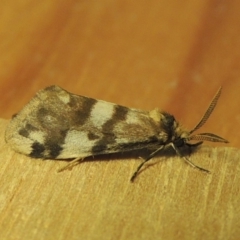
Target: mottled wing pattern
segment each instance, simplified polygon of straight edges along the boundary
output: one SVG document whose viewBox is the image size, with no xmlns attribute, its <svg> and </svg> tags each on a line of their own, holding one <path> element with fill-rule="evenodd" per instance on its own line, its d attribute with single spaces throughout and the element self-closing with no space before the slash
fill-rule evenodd
<svg viewBox="0 0 240 240">
<path fill-rule="evenodd" d="M 18 114 L 14 116 L 6 131 L 5 137 L 7 142 L 18 152 L 37 158 L 56 158 L 60 159 L 80 157 L 116 152 L 122 152 L 131 150 L 144 148 L 157 144 L 158 140 L 156 136 L 158 132 L 158 127 L 155 121 L 149 116 L 149 112 L 135 109 L 128 108 L 111 103 L 103 101 L 72 94 L 56 86 L 51 86 L 39 91 L 36 95 Z"/>
</svg>

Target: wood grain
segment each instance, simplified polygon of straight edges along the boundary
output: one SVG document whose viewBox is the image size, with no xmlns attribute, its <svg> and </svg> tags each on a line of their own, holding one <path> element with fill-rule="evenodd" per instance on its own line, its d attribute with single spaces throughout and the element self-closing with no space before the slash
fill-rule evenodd
<svg viewBox="0 0 240 240">
<path fill-rule="evenodd" d="M 1 120 L 0 124 L 0 145 L 3 146 L 0 153 L 0 159 L 4 160 L 0 171 L 1 187 L 0 235 L 1 239 L 129 239 L 156 239 L 160 237 L 164 239 L 237 239 L 240 233 L 239 204 L 240 162 L 239 164 L 240 151 L 233 148 L 218 148 L 202 147 L 191 156 L 191 160 L 206 168 L 211 169 L 211 175 L 192 168 L 177 157 L 159 157 L 152 161 L 139 175 L 134 183 L 129 182 L 130 177 L 140 160 L 117 159 L 113 160 L 109 157 L 104 161 L 97 160 L 83 163 L 68 171 L 57 173 L 58 169 L 67 162 L 34 160 L 14 152 L 4 143 L 4 128 L 8 122 Z"/>
<path fill-rule="evenodd" d="M 121 0 L 83 1 L 43 0 L 39 1 L 0 1 L 0 108 L 1 112 L 0 157 L 1 161 L 0 176 L 0 239 L 174 239 L 237 239 L 240 233 L 239 213 L 239 146 L 240 113 L 239 108 L 240 71 L 239 62 L 240 25 L 240 1 L 217 1 L 213 0 L 159 1 L 155 0 L 145 1 Z M 156 107 L 170 112 L 183 124 L 190 129 L 198 122 L 219 87 L 223 87 L 222 95 L 215 111 L 201 131 L 215 133 L 229 140 L 229 148 L 222 145 L 204 146 L 191 156 L 192 161 L 212 171 L 209 175 L 193 169 L 176 156 L 159 156 L 142 171 L 134 184 L 129 183 L 129 179 L 140 161 L 137 154 L 108 156 L 81 164 L 69 171 L 57 173 L 58 169 L 67 163 L 49 160 L 45 161 L 32 159 L 13 152 L 4 142 L 4 130 L 9 119 L 25 105 L 38 90 L 52 84 L 56 84 L 71 92 L 128 106 L 148 110 Z"/>
</svg>

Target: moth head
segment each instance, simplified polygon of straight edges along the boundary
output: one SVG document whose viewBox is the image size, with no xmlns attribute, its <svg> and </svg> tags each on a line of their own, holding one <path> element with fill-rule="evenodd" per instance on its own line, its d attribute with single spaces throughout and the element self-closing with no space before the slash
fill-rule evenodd
<svg viewBox="0 0 240 240">
<path fill-rule="evenodd" d="M 190 134 L 189 131 L 185 130 L 177 121 L 174 121 L 172 133 L 171 142 L 176 146 L 180 147 L 184 145 L 185 145 L 186 142 L 189 137 Z"/>
<path fill-rule="evenodd" d="M 189 137 L 189 132 L 183 129 L 175 119 L 174 116 L 171 115 L 165 112 L 160 113 L 162 114 L 160 123 L 160 127 L 161 131 L 159 132 L 159 136 L 160 138 L 165 144 L 170 143 L 174 143 L 174 145 L 179 146 L 185 145 L 184 144 L 184 142 L 187 137 Z"/>
<path fill-rule="evenodd" d="M 212 101 L 207 110 L 197 125 L 190 131 L 182 131 L 180 127 L 179 131 L 177 127 L 176 130 L 176 132 L 180 132 L 178 134 L 179 138 L 176 138 L 175 143 L 173 143 L 177 145 L 181 143 L 186 144 L 191 141 L 201 141 L 199 142 L 207 141 L 216 142 L 227 143 L 229 142 L 225 139 L 215 134 L 211 133 L 201 133 L 192 135 L 195 131 L 204 125 L 210 116 L 214 109 L 220 96 L 221 92 L 221 88 L 220 88 L 215 96 Z"/>
</svg>

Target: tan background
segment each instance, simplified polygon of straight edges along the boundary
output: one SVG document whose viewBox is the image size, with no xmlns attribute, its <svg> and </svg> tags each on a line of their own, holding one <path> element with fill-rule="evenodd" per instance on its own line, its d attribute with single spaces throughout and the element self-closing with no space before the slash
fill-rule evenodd
<svg viewBox="0 0 240 240">
<path fill-rule="evenodd" d="M 122 155 L 100 158 L 107 160 L 115 158 L 115 161 L 91 161 L 77 166 L 70 171 L 59 173 L 55 172 L 66 162 L 34 160 L 13 152 L 4 142 L 4 130 L 8 121 L 1 120 L 0 125 L 0 157 L 1 161 L 0 176 L 0 239 L 7 239 L 204 239 L 237 239 L 240 235 L 240 207 L 239 146 L 240 113 L 239 109 L 240 93 L 240 24 L 240 1 L 216 1 L 212 0 L 182 1 L 112 1 L 108 0 L 96 1 L 64 1 L 60 0 L 24 1 L 10 1 L 0 1 L 0 106 L 1 118 L 8 119 L 28 102 L 37 90 L 52 84 L 56 84 L 74 93 L 117 103 L 131 107 L 150 110 L 156 107 L 170 112 L 186 126 L 192 128 L 203 114 L 213 96 L 219 87 L 223 85 L 223 92 L 215 111 L 202 131 L 215 133 L 230 140 L 229 146 L 237 148 L 213 147 L 204 147 L 192 155 L 191 160 L 200 165 L 211 170 L 213 174 L 207 175 L 191 168 L 177 157 L 157 158 L 139 176 L 134 184 L 129 183 L 129 178 L 139 163 L 138 155 L 130 154 L 122 159 Z"/>
</svg>

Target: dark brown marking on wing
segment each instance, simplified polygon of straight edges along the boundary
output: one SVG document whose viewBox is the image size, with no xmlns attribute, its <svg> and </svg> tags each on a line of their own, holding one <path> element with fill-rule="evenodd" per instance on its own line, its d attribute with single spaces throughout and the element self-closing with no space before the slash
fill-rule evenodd
<svg viewBox="0 0 240 240">
<path fill-rule="evenodd" d="M 95 140 L 100 138 L 100 137 L 92 132 L 89 132 L 88 135 L 88 139 L 91 140 Z"/>
<path fill-rule="evenodd" d="M 48 156 L 44 156 L 47 157 L 55 159 L 59 154 L 60 154 L 63 149 L 59 144 L 51 141 L 52 142 L 47 142 L 45 146 L 47 147 L 45 148 L 49 150 Z"/>
<path fill-rule="evenodd" d="M 117 150 L 122 151 L 122 152 L 126 151 L 142 149 L 152 148 L 156 148 L 156 146 L 162 145 L 162 144 L 156 136 L 153 136 L 141 142 L 136 142 L 122 143 L 118 144 L 116 151 Z"/>
<path fill-rule="evenodd" d="M 47 137 L 52 137 L 55 135 L 60 135 L 61 138 L 61 131 L 65 131 L 69 129 L 69 121 L 68 116 L 65 117 L 64 111 L 63 109 L 61 113 L 61 110 L 57 111 L 57 109 L 47 109 L 43 107 L 41 108 L 39 108 L 36 114 L 36 117 L 38 121 L 38 126 L 39 124 L 40 128 L 39 130 L 42 131 L 47 134 Z"/>
<path fill-rule="evenodd" d="M 29 135 L 29 133 L 27 129 L 23 128 L 18 131 L 19 135 L 20 135 L 27 138 Z"/>
<path fill-rule="evenodd" d="M 42 158 L 44 157 L 44 153 L 45 149 L 44 145 L 37 142 L 34 142 L 32 145 L 32 152 L 30 153 L 30 157 L 37 158 Z"/>
<path fill-rule="evenodd" d="M 39 129 L 31 124 L 29 123 L 27 123 L 25 128 L 29 131 L 38 131 Z"/>
<path fill-rule="evenodd" d="M 35 127 L 31 124 L 27 123 L 25 127 L 20 129 L 18 132 L 19 134 L 20 135 L 27 138 L 29 136 L 30 132 L 36 131 L 39 129 Z"/>
<path fill-rule="evenodd" d="M 65 130 L 51 129 L 51 131 L 46 131 L 47 134 L 44 140 L 44 144 L 42 144 L 36 141 L 32 144 L 32 151 L 30 154 L 31 157 L 38 158 L 50 158 L 54 159 L 59 155 L 60 155 L 63 149 L 62 146 L 64 143 L 66 135 L 68 131 L 67 129 Z"/>
<path fill-rule="evenodd" d="M 73 125 L 81 126 L 89 119 L 92 109 L 96 103 L 97 101 L 97 100 L 90 98 L 86 98 L 82 97 L 81 99 L 81 103 L 78 104 L 76 101 L 75 106 L 73 109 L 72 122 L 75 124 Z M 73 101 L 75 100 L 71 100 L 70 103 Z"/>
<path fill-rule="evenodd" d="M 103 153 L 107 148 L 108 144 L 112 144 L 116 141 L 116 137 L 114 133 L 113 134 L 114 127 L 117 123 L 121 121 L 125 121 L 127 116 L 128 110 L 129 112 L 128 108 L 122 106 L 116 105 L 115 104 L 114 112 L 111 119 L 110 119 L 103 124 L 102 128 L 102 132 L 104 136 L 104 137 L 95 143 L 95 146 L 93 146 L 92 151 L 93 155 Z"/>
<path fill-rule="evenodd" d="M 65 139 L 68 132 L 68 129 L 63 130 L 57 130 L 56 128 L 56 131 L 52 131 L 50 135 L 48 135 L 45 141 L 44 145 L 47 151 L 45 158 L 47 157 L 50 158 L 55 158 L 59 155 L 60 155 L 63 149 L 62 146 L 65 142 Z"/>
<path fill-rule="evenodd" d="M 48 114 L 49 116 L 49 110 L 43 107 L 42 107 L 38 109 L 37 116 L 42 118 L 43 117 L 47 116 Z"/>
</svg>

